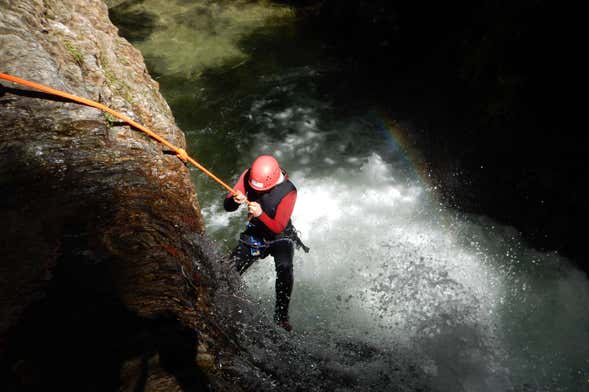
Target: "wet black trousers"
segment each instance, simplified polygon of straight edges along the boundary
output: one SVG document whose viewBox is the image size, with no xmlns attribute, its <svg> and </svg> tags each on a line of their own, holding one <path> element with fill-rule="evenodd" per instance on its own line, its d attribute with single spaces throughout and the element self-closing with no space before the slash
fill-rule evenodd
<svg viewBox="0 0 589 392">
<path fill-rule="evenodd" d="M 288 309 L 294 281 L 293 274 L 293 268 L 294 246 L 292 241 L 288 240 L 273 242 L 270 246 L 262 249 L 259 255 L 252 255 L 251 249 L 248 245 L 241 242 L 234 250 L 231 255 L 231 261 L 239 273 L 242 274 L 257 260 L 272 255 L 275 263 L 276 279 L 275 288 L 276 292 L 275 313 L 274 317 L 276 321 L 288 321 Z"/>
</svg>

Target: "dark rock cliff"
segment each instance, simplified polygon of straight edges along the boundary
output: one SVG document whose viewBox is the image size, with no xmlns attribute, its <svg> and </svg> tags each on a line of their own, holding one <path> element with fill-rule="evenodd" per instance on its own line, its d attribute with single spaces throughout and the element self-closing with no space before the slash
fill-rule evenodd
<svg viewBox="0 0 589 392">
<path fill-rule="evenodd" d="M 63 390 L 227 390 L 231 378 L 220 369 L 222 351 L 226 357 L 236 350 L 228 332 L 218 327 L 213 304 L 215 292 L 221 289 L 218 268 L 208 248 L 198 203 L 187 169 L 175 155 L 167 153 L 156 141 L 95 109 L 62 100 L 4 81 L 0 81 L 0 219 L 3 223 L 0 244 L 0 370 L 2 391 L 56 386 Z M 141 54 L 117 34 L 117 29 L 109 22 L 106 5 L 98 0 L 26 0 L 0 2 L 0 71 L 103 103 L 157 132 L 181 148 L 185 143 L 183 133 L 176 127 L 172 113 L 146 69 Z"/>
</svg>

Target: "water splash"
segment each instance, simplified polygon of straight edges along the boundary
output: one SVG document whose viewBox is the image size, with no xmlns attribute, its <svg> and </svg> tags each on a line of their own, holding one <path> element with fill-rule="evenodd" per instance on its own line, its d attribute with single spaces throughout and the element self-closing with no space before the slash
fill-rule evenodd
<svg viewBox="0 0 589 392">
<path fill-rule="evenodd" d="M 282 50 L 282 58 L 263 55 L 258 62 L 238 43 L 257 28 L 292 20 L 287 9 L 268 7 L 268 2 L 218 2 L 145 0 L 134 4 L 130 14 L 152 15 L 154 25 L 135 45 L 141 49 L 153 73 L 171 76 L 165 95 L 181 121 L 198 121 L 185 129 L 196 151 L 215 170 L 229 160 L 234 178 L 260 153 L 275 154 L 300 190 L 293 220 L 312 252 L 295 254 L 295 287 L 290 313 L 297 332 L 282 341 L 267 331 L 246 330 L 253 356 L 285 385 L 300 385 L 302 390 L 390 390 L 392 384 L 400 390 L 424 390 L 422 381 L 431 389 L 446 391 L 584 391 L 589 386 L 589 315 L 585 310 L 589 299 L 589 283 L 584 275 L 558 254 L 536 252 L 527 246 L 516 231 L 484 217 L 461 215 L 441 207 L 429 185 L 427 170 L 408 137 L 412 131 L 375 112 L 349 114 L 319 96 L 316 82 L 325 70 L 300 63 L 302 40 L 270 46 Z M 244 225 L 244 211 L 222 212 L 220 192 L 206 181 L 198 191 L 208 232 L 230 249 Z M 260 310 L 253 318 L 271 319 L 274 300 L 274 267 L 270 259 L 255 264 L 243 278 L 250 296 Z M 205 83 L 195 77 L 210 69 L 225 70 L 222 78 Z M 229 77 L 240 90 L 229 98 L 226 82 Z M 192 114 L 199 106 L 206 106 L 197 116 Z M 244 74 L 230 73 L 233 66 Z M 205 136 L 209 150 L 201 146 Z M 228 160 L 228 142 L 233 153 Z M 322 60 L 327 69 L 334 65 Z"/>
<path fill-rule="evenodd" d="M 277 121 L 287 121 L 299 131 L 279 140 L 266 135 L 264 149 L 274 151 L 285 167 L 296 168 L 289 173 L 300 191 L 292 220 L 312 250 L 310 254 L 297 253 L 295 260 L 295 289 L 291 306 L 291 319 L 301 333 L 324 338 L 312 343 L 336 357 L 347 352 L 332 349 L 333 340 L 387 348 L 394 347 L 412 353 L 423 372 L 439 390 L 494 391 L 517 390 L 531 384 L 541 390 L 569 390 L 573 386 L 582 386 L 587 369 L 587 348 L 579 348 L 578 342 L 589 341 L 589 317 L 580 311 L 589 298 L 589 282 L 564 259 L 553 254 L 543 254 L 527 248 L 515 230 L 497 224 L 487 218 L 462 215 L 443 208 L 430 194 L 432 190 L 425 187 L 421 178 L 407 178 L 406 168 L 384 160 L 375 152 L 357 156 L 335 153 L 318 158 L 320 151 L 342 151 L 334 146 L 346 141 L 329 138 L 329 130 L 314 129 L 312 110 L 295 110 L 265 115 Z M 271 258 L 255 264 L 244 278 L 251 296 L 257 300 L 265 313 L 271 315 L 274 298 L 274 270 Z M 213 207 L 207 215 L 213 219 L 209 226 L 212 231 L 221 230 L 227 222 L 217 217 L 220 211 Z M 358 358 L 356 366 L 364 367 L 369 365 Z M 567 332 L 559 332 L 555 325 L 566 326 Z M 317 171 L 318 162 L 324 162 L 325 167 Z"/>
</svg>

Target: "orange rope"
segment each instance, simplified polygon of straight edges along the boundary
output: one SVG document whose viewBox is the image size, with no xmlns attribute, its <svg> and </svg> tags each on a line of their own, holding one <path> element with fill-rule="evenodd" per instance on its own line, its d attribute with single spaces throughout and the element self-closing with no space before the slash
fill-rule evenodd
<svg viewBox="0 0 589 392">
<path fill-rule="evenodd" d="M 97 102 L 58 90 L 33 82 L 16 77 L 8 74 L 0 73 L 0 79 L 2 79 L 38 90 L 52 95 L 61 97 L 89 106 L 93 107 L 108 113 L 117 118 L 142 131 L 151 137 L 175 152 L 180 159 L 185 162 L 189 162 L 206 174 L 222 186 L 232 194 L 236 195 L 236 191 L 191 157 L 188 154 L 184 149 L 175 146 L 159 135 L 140 124 L 128 118 L 108 107 Z"/>
</svg>

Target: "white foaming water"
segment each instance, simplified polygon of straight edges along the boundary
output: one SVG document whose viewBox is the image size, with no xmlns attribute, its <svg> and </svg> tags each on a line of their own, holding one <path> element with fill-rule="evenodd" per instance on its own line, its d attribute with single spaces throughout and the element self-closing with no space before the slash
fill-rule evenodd
<svg viewBox="0 0 589 392">
<path fill-rule="evenodd" d="M 415 356 L 415 361 L 433 380 L 432 385 L 443 391 L 589 391 L 589 284 L 586 277 L 558 255 L 535 252 L 520 241 L 518 232 L 480 217 L 460 217 L 440 207 L 417 179 L 407 179 L 401 174 L 411 172 L 387 162 L 399 149 L 382 152 L 387 142 L 365 122 L 346 119 L 346 111 L 313 97 L 313 79 L 337 65 L 322 61 L 323 71 L 310 66 L 276 67 L 277 57 L 263 53 L 258 60 L 270 59 L 270 66 L 254 67 L 241 88 L 259 76 L 257 87 L 235 95 L 245 101 L 255 95 L 248 113 L 242 113 L 223 85 L 223 99 L 213 96 L 211 102 L 223 102 L 223 107 L 212 105 L 210 110 L 222 114 L 219 130 L 232 126 L 225 119 L 226 108 L 240 120 L 236 140 L 236 176 L 260 153 L 275 153 L 300 191 L 293 219 L 312 253 L 298 252 L 295 257 L 295 285 L 290 313 L 300 351 L 313 354 L 314 360 L 325 358 L 321 380 L 330 368 L 338 376 L 347 373 L 357 380 L 357 390 L 416 390 L 398 383 L 389 386 L 381 374 L 394 374 L 397 361 L 362 359 L 370 350 L 358 342 L 367 342 L 385 352 Z M 239 71 L 257 59 L 239 43 L 254 30 L 266 25 L 279 25 L 295 19 L 291 9 L 266 2 L 237 3 L 151 0 L 129 4 L 129 11 L 157 16 L 151 34 L 136 44 L 150 62 L 150 68 L 164 75 L 183 75 L 190 79 L 208 69 L 230 65 Z M 224 213 L 219 199 L 207 200 L 213 193 L 201 192 L 199 196 L 209 235 L 232 242 L 244 225 L 245 212 Z M 256 264 L 243 276 L 252 298 L 259 300 L 261 309 L 272 317 L 275 277 L 271 257 Z M 175 83 L 166 98 L 181 109 L 187 97 L 209 97 L 201 85 Z M 296 57 L 301 42 L 289 36 L 287 44 Z M 342 341 L 360 353 L 352 358 L 337 359 L 354 353 L 340 349 Z M 287 367 L 314 367 L 313 363 L 290 363 Z M 413 374 L 405 373 L 397 380 L 407 384 Z M 206 139 L 206 130 L 196 145 Z M 109 0 L 113 7 L 122 1 Z"/>
<path fill-rule="evenodd" d="M 290 310 L 291 320 L 299 333 L 312 337 L 315 352 L 329 352 L 331 357 L 339 355 L 333 344 L 338 341 L 363 342 L 386 350 L 400 348 L 414 355 L 423 372 L 431 377 L 435 386 L 444 391 L 505 391 L 532 386 L 539 390 L 564 391 L 582 387 L 586 383 L 589 348 L 578 345 L 589 340 L 589 318 L 584 310 L 589 297 L 588 280 L 560 257 L 527 249 L 513 229 L 496 225 L 486 218 L 460 216 L 441 207 L 420 180 L 402 178 L 407 171 L 394 167 L 372 152 L 364 156 L 337 155 L 339 139 L 325 147 L 327 132 L 317 132 L 309 111 L 299 111 L 306 119 L 300 122 L 293 111 L 276 113 L 276 121 L 295 121 L 299 132 L 264 147 L 278 157 L 299 190 L 293 221 L 311 251 L 308 255 L 299 250 L 295 256 L 295 284 Z M 275 276 L 273 261 L 270 257 L 255 264 L 243 277 L 249 292 L 269 318 L 273 313 Z M 224 213 L 219 202 L 204 209 L 209 232 L 226 232 L 229 226 L 238 229 L 243 226 L 244 212 Z M 355 363 L 356 369 L 372 368 L 375 364 Z M 322 149 L 330 152 L 329 158 L 321 154 Z"/>
</svg>

